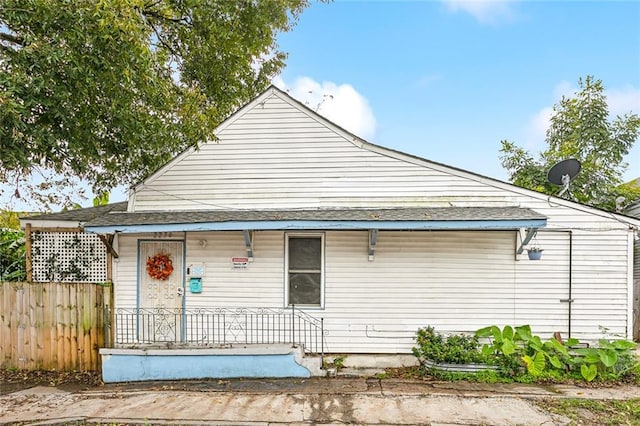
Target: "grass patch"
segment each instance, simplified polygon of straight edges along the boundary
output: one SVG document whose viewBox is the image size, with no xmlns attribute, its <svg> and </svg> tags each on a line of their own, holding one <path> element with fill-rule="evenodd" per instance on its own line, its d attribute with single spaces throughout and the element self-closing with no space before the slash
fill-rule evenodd
<svg viewBox="0 0 640 426">
<path fill-rule="evenodd" d="M 578 399 L 572 398 L 570 399 L 547 399 L 535 401 L 541 408 L 552 413 L 564 416 L 571 420 L 571 425 L 595 424 L 610 425 L 640 425 L 640 398 L 624 400 L 598 400 Z"/>
</svg>

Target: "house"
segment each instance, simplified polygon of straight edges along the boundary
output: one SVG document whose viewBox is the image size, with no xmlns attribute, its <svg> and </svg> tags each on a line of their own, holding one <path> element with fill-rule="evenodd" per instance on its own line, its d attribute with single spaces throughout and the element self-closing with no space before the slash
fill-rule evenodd
<svg viewBox="0 0 640 426">
<path fill-rule="evenodd" d="M 115 296 L 115 311 L 112 323 L 114 348 L 102 349 L 105 381 L 157 378 L 248 375 L 306 375 L 298 369 L 301 356 L 277 345 L 291 342 L 308 353 L 410 354 L 416 329 L 429 325 L 444 333 L 472 332 L 484 326 L 530 324 L 534 332 L 547 337 L 554 332 L 592 342 L 606 334 L 632 338 L 633 245 L 640 226 L 640 220 L 524 189 L 467 171 L 368 143 L 315 113 L 279 89 L 271 87 L 222 123 L 215 132 L 219 140 L 185 151 L 131 190 L 126 211 L 112 211 L 83 224 L 86 232 L 99 235 L 114 254 L 111 265 Z M 544 249 L 541 260 L 528 260 L 527 250 L 535 245 Z M 281 368 L 272 365 L 284 359 L 297 362 Z M 260 350 L 275 350 L 266 358 L 258 358 Z"/>
</svg>

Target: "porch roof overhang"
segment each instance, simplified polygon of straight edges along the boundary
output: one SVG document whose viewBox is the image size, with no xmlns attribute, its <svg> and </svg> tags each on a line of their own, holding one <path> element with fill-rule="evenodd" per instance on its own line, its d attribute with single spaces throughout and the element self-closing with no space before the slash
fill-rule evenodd
<svg viewBox="0 0 640 426">
<path fill-rule="evenodd" d="M 276 210 L 151 211 L 143 212 L 113 212 L 100 217 L 85 224 L 84 228 L 86 232 L 104 234 L 125 233 L 217 231 L 274 230 L 471 230 L 519 230 L 524 229 L 535 230 L 545 226 L 548 218 L 530 209 L 517 207 L 437 207 L 433 208 L 350 209 Z"/>
</svg>

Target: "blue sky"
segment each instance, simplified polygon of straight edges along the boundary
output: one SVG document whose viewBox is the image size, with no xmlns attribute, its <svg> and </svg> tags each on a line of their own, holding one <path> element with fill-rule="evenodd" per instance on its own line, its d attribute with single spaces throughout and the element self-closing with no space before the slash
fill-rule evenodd
<svg viewBox="0 0 640 426">
<path fill-rule="evenodd" d="M 578 78 L 590 75 L 602 80 L 606 88 L 611 112 L 615 114 L 640 113 L 640 2 L 634 1 L 473 1 L 336 1 L 328 4 L 316 3 L 304 12 L 294 30 L 279 37 L 281 48 L 289 53 L 286 69 L 274 82 L 313 108 L 320 104 L 319 112 L 371 142 L 503 180 L 507 179 L 506 171 L 499 165 L 500 140 L 508 139 L 536 153 L 544 149 L 544 136 L 552 106 L 564 95 L 572 95 L 577 89 Z M 629 179 L 640 176 L 640 141 L 627 158 L 630 165 L 625 177 Z M 321 102 L 326 93 L 334 96 Z"/>
</svg>

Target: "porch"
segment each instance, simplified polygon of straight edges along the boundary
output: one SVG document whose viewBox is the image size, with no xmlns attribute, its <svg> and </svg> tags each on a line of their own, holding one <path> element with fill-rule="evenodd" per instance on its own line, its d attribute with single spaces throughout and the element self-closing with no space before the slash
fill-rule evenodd
<svg viewBox="0 0 640 426">
<path fill-rule="evenodd" d="M 323 319 L 317 319 L 293 306 L 289 308 L 202 308 L 181 309 L 159 308 L 118 308 L 105 314 L 105 335 L 108 341 L 101 350 L 103 381 L 108 382 L 210 378 L 253 377 L 306 377 L 323 375 L 322 367 L 324 352 L 324 334 Z"/>
</svg>

